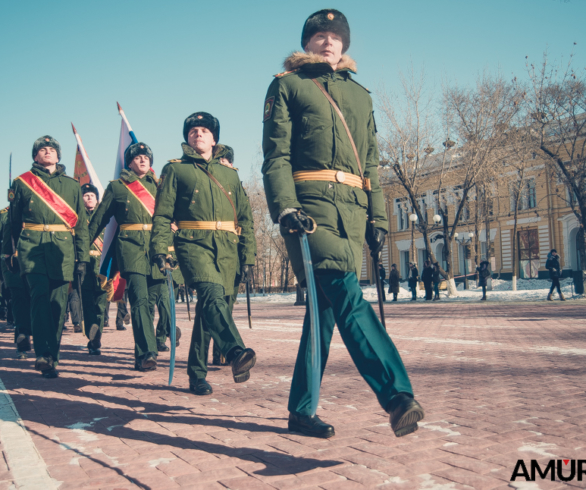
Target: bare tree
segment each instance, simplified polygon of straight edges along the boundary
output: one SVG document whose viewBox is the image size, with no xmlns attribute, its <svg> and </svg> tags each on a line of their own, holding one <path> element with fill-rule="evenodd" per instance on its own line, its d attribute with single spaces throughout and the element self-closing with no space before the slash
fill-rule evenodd
<svg viewBox="0 0 586 490">
<path fill-rule="evenodd" d="M 539 65 L 527 63 L 529 82 L 525 99 L 526 109 L 532 120 L 532 126 L 539 150 L 567 190 L 569 197 L 569 204 L 580 225 L 577 241 L 581 270 L 586 271 L 586 249 L 585 245 L 586 207 L 586 77 L 584 69 L 574 70 L 572 54 L 567 64 L 551 64 L 546 53 Z"/>
</svg>

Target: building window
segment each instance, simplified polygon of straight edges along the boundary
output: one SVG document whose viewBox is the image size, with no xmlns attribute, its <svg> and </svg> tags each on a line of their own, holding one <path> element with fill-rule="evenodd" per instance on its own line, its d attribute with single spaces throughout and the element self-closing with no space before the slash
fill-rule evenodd
<svg viewBox="0 0 586 490">
<path fill-rule="evenodd" d="M 400 252 L 401 258 L 401 267 L 402 279 L 407 280 L 410 272 L 409 265 L 410 260 L 409 251 L 402 251 Z"/>
<path fill-rule="evenodd" d="M 403 231 L 409 229 L 409 223 L 407 209 L 407 198 L 406 197 L 402 198 L 395 198 L 395 213 L 397 216 L 397 231 Z"/>
<path fill-rule="evenodd" d="M 535 179 L 529 178 L 523 185 L 520 191 L 519 196 L 518 210 L 522 211 L 535 208 L 537 203 L 536 202 L 536 196 Z M 514 188 L 511 188 L 511 211 L 514 211 L 516 202 L 515 197 L 516 193 Z"/>
<path fill-rule="evenodd" d="M 519 263 L 519 277 L 523 279 L 536 278 L 538 277 L 538 273 L 540 261 L 539 252 L 538 230 L 536 229 L 518 231 Z"/>
</svg>

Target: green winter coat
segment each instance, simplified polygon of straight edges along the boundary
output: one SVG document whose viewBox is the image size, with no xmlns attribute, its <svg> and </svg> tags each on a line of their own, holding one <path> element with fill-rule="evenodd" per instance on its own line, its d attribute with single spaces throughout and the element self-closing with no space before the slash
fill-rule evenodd
<svg viewBox="0 0 586 490">
<path fill-rule="evenodd" d="M 25 223 L 55 225 L 62 225 L 63 221 L 34 193 L 19 179 L 14 180 L 10 191 L 12 232 L 17 252 L 21 275 L 32 273 L 44 274 L 54 280 L 70 282 L 74 277 L 75 261 L 89 262 L 89 246 L 87 220 L 80 184 L 65 174 L 65 167 L 59 163 L 51 175 L 41 166 L 35 163 L 30 170 L 70 205 L 78 216 L 77 223 L 74 228 L 75 236 L 65 230 L 56 232 L 25 230 L 21 224 Z M 13 253 L 11 240 L 6 240 L 3 244 L 4 255 Z"/>
<path fill-rule="evenodd" d="M 177 266 L 177 268 L 172 272 L 173 280 L 175 284 L 176 285 L 180 285 L 185 283 L 185 281 L 183 275 L 179 266 Z M 170 254 L 174 260 L 178 261 L 177 256 L 173 245 L 171 245 L 168 249 L 168 254 Z"/>
<path fill-rule="evenodd" d="M 152 218 L 146 209 L 130 190 L 122 183 L 122 179 L 130 183 L 139 179 L 132 170 L 123 169 L 120 179 L 110 182 L 99 205 L 92 216 L 89 227 L 90 238 L 92 243 L 109 222 L 111 217 L 114 216 L 118 224 L 152 224 Z M 115 240 L 117 262 L 122 277 L 129 273 L 138 273 L 146 276 L 150 275 L 155 279 L 162 279 L 166 277 L 151 262 L 149 254 L 150 243 L 152 234 L 150 230 L 120 230 Z M 155 197 L 157 182 L 154 173 L 150 172 L 140 180 L 144 187 Z"/>
<path fill-rule="evenodd" d="M 338 105 L 345 118 L 357 148 L 365 178 L 371 178 L 373 210 L 376 227 L 388 230 L 387 216 L 377 170 L 379 159 L 372 101 L 368 91 L 353 80 L 351 72 L 355 72 L 355 63 L 347 56 L 343 57 L 336 71 L 319 56 L 295 52 L 284 62 L 287 72 L 277 75 L 269 87 L 265 103 L 263 141 L 264 161 L 262 169 L 267 200 L 272 219 L 276 224 L 281 213 L 288 209 L 302 209 L 318 223 L 317 232 L 308 236 L 314 268 L 353 271 L 360 275 L 366 227 L 368 199 L 364 190 L 339 183 L 314 181 L 294 182 L 292 172 L 314 170 L 339 170 L 360 176 L 355 156 L 344 126 L 325 96 L 311 79 L 319 81 Z M 305 280 L 298 237 L 281 229 L 294 270 L 300 282 Z"/>
<path fill-rule="evenodd" d="M 170 223 L 184 221 L 211 221 L 234 222 L 234 211 L 228 199 L 220 189 L 195 163 L 199 164 L 218 180 L 230 195 L 236 209 L 238 224 L 242 229 L 240 237 L 229 231 L 213 230 L 178 230 L 174 236 L 174 247 L 186 285 L 190 286 L 198 282 L 210 282 L 223 285 L 228 295 L 233 289 L 240 257 L 240 264 L 254 265 L 255 261 L 256 246 L 250 205 L 236 170 L 218 162 L 225 152 L 221 144 L 216 146 L 212 158 L 208 162 L 187 145 L 183 144 L 183 157 L 178 160 L 171 160 L 163 169 L 158 189 L 153 231 L 152 254 L 168 254 L 168 245 L 171 235 Z"/>
<path fill-rule="evenodd" d="M 88 290 L 100 291 L 102 289 L 100 284 L 99 275 L 101 256 L 99 255 L 92 255 L 90 252 L 90 262 L 88 265 L 84 280 L 82 284 L 82 288 Z M 93 242 L 91 242 L 90 251 L 101 252 L 100 248 Z M 97 205 L 93 211 L 89 213 L 90 220 L 97 209 Z M 99 236 L 103 243 L 104 232 L 102 232 Z"/>
<path fill-rule="evenodd" d="M 6 254 L 3 250 L 2 254 L 5 258 L 9 259 L 12 250 L 12 243 L 10 234 L 9 215 L 8 211 L 10 207 L 8 207 L 0 211 L 0 237 L 1 243 L 8 243 Z M 2 278 L 7 288 L 23 288 L 24 286 L 23 280 L 19 274 L 12 273 L 8 268 L 6 260 L 2 260 L 1 263 Z"/>
</svg>

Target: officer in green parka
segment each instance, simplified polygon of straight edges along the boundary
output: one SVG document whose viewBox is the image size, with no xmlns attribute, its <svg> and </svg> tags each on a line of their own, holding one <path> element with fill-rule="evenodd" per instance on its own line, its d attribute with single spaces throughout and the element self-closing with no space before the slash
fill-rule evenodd
<svg viewBox="0 0 586 490">
<path fill-rule="evenodd" d="M 1 265 L 3 281 L 10 292 L 12 313 L 15 330 L 14 335 L 17 351 L 17 359 L 25 359 L 29 356 L 27 354 L 31 349 L 30 338 L 32 334 L 31 323 L 30 293 L 26 283 L 18 273 L 13 273 L 8 267 L 7 260 L 3 260 Z M 7 243 L 6 252 L 2 251 L 4 259 L 10 259 L 12 252 L 12 240 L 10 232 L 9 209 L 8 207 L 0 212 L 0 235 L 3 244 Z"/>
<path fill-rule="evenodd" d="M 101 355 L 101 340 L 104 324 L 104 318 L 107 301 L 107 292 L 102 289 L 99 277 L 100 262 L 103 248 L 103 240 L 104 232 L 90 245 L 90 261 L 86 275 L 82 285 L 82 298 L 81 298 L 83 310 L 85 335 L 89 339 L 87 346 L 90 355 Z M 96 186 L 88 183 L 81 186 L 84 202 L 89 221 L 97 208 L 99 201 L 99 192 Z M 75 282 L 74 287 L 78 287 Z"/>
<path fill-rule="evenodd" d="M 61 337 L 69 286 L 75 275 L 83 280 L 89 258 L 88 225 L 81 190 L 78 182 L 65 174 L 65 167 L 59 163 L 61 156 L 60 144 L 48 134 L 36 140 L 33 146 L 32 155 L 34 162 L 32 169 L 15 179 L 9 192 L 11 233 L 11 238 L 3 241 L 4 255 L 11 255 L 8 264 L 12 272 L 19 272 L 29 287 L 31 324 L 36 358 L 35 369 L 41 371 L 44 378 L 56 378 Z M 12 254 L 12 239 L 17 251 Z"/>
<path fill-rule="evenodd" d="M 308 236 L 317 287 L 321 341 L 322 376 L 327 360 L 335 323 L 356 367 L 375 393 L 381 406 L 390 414 L 390 422 L 396 436 L 403 436 L 417 429 L 417 423 L 425 414 L 414 398 L 408 375 L 398 352 L 369 303 L 364 300 L 358 281 L 361 269 L 363 245 L 365 238 L 373 255 L 377 257 L 384 244 L 388 223 L 377 171 L 379 161 L 372 101 L 368 91 L 354 80 L 355 62 L 345 53 L 350 43 L 350 29 L 345 16 L 337 10 L 328 9 L 315 12 L 307 19 L 302 32 L 302 52 L 295 52 L 285 60 L 285 72 L 277 75 L 269 87 L 263 110 L 263 179 L 271 217 L 280 227 L 295 273 L 300 283 L 305 282 L 298 232 L 314 230 L 313 219 L 318 227 Z M 310 323 L 307 311 L 289 397 L 289 430 L 327 439 L 335 434 L 334 427 L 310 414 L 311 358 Z M 369 232 L 367 234 L 367 213 L 369 198 L 368 191 L 372 200 Z"/>
<path fill-rule="evenodd" d="M 131 320 L 135 344 L 135 369 L 141 371 L 151 371 L 157 368 L 157 350 L 152 312 L 156 302 L 160 304 L 159 312 L 165 324 L 170 322 L 170 314 L 169 299 L 164 276 L 151 262 L 149 251 L 152 233 L 152 215 L 157 184 L 157 180 L 152 170 L 153 156 L 151 149 L 144 143 L 136 143 L 127 148 L 124 155 L 124 167 L 118 180 L 110 182 L 104 194 L 103 199 L 92 216 L 89 227 L 90 239 L 94 241 L 114 216 L 119 226 L 119 232 L 116 238 L 116 258 L 121 275 L 127 282 L 127 289 L 131 312 Z"/>
<path fill-rule="evenodd" d="M 191 390 L 198 395 L 209 395 L 213 390 L 206 380 L 209 339 L 210 335 L 232 367 L 234 382 L 239 383 L 249 380 L 249 371 L 256 362 L 255 352 L 245 346 L 236 328 L 228 303 L 234 289 L 236 267 L 239 263 L 242 280 L 247 281 L 255 259 L 256 248 L 249 202 L 236 171 L 219 161 L 226 154 L 223 146 L 218 144 L 220 131 L 219 121 L 209 113 L 197 112 L 185 119 L 183 134 L 185 140 L 182 158 L 170 161 L 163 169 L 158 187 L 152 244 L 153 258 L 161 270 L 166 267 L 169 241 L 172 235 L 169 223 L 175 220 L 179 229 L 173 238 L 175 251 L 186 284 L 197 291 L 197 303 L 188 361 L 188 372 Z"/>
</svg>

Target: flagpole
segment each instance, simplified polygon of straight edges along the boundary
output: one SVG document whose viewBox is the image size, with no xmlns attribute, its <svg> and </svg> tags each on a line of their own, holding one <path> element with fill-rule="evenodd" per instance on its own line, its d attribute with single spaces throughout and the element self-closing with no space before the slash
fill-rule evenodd
<svg viewBox="0 0 586 490">
<path fill-rule="evenodd" d="M 138 141 L 129 123 L 123 110 L 118 102 L 117 103 L 119 113 L 123 119 L 127 126 L 133 143 L 134 144 L 138 143 Z"/>
</svg>

